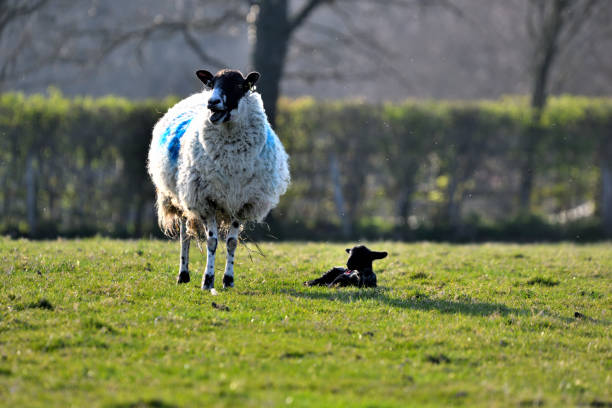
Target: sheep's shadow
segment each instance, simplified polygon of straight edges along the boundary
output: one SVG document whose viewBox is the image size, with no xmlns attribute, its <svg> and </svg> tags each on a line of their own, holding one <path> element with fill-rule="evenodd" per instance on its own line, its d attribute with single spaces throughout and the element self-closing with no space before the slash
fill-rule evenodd
<svg viewBox="0 0 612 408">
<path fill-rule="evenodd" d="M 557 319 L 565 323 L 572 323 L 580 319 L 563 316 L 543 310 L 537 310 L 512 308 L 500 303 L 496 303 L 473 301 L 457 301 L 441 299 L 435 299 L 427 297 L 405 299 L 389 296 L 390 288 L 380 286 L 376 288 L 355 290 L 331 289 L 323 291 L 317 288 L 306 288 L 300 291 L 293 288 L 289 289 L 281 289 L 281 293 L 294 297 L 318 300 L 336 301 L 346 303 L 351 303 L 357 300 L 374 300 L 395 308 L 429 311 L 435 310 L 441 313 L 450 314 L 460 314 L 485 317 L 497 314 L 501 316 L 513 315 L 518 316 L 535 316 L 539 315 Z M 610 325 L 609 321 L 596 319 L 587 317 L 582 320 L 597 324 Z"/>
<path fill-rule="evenodd" d="M 379 287 L 375 289 L 362 289 L 358 291 L 345 291 L 338 289 L 332 289 L 328 292 L 323 292 L 317 289 L 306 289 L 301 291 L 294 289 L 283 289 L 281 292 L 294 297 L 319 300 L 336 301 L 345 303 L 349 303 L 359 300 L 374 300 L 395 308 L 400 308 L 425 311 L 429 311 L 436 310 L 441 313 L 453 314 L 457 313 L 478 316 L 489 316 L 494 314 L 498 314 L 504 316 L 513 314 L 518 315 L 532 315 L 530 310 L 512 308 L 500 303 L 493 303 L 472 301 L 468 302 L 439 299 L 434 299 L 427 297 L 412 299 L 404 299 L 390 296 L 386 293 L 391 289 L 383 287 Z"/>
</svg>

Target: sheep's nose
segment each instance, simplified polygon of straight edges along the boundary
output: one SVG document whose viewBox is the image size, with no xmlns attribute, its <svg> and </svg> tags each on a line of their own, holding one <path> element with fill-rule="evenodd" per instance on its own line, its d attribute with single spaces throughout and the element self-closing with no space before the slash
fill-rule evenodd
<svg viewBox="0 0 612 408">
<path fill-rule="evenodd" d="M 222 101 L 218 98 L 210 98 L 208 101 L 208 107 L 214 107 L 220 103 Z"/>
</svg>

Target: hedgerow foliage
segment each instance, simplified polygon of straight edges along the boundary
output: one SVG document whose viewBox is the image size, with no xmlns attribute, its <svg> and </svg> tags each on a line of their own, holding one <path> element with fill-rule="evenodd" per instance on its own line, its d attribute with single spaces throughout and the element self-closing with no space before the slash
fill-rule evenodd
<svg viewBox="0 0 612 408">
<path fill-rule="evenodd" d="M 545 218 L 585 203 L 596 203 L 599 195 L 599 181 L 602 146 L 612 137 L 612 99 L 561 96 L 551 99 L 539 122 L 533 123 L 530 109 L 525 98 L 505 98 L 498 101 L 458 102 L 411 101 L 370 105 L 359 101 L 325 102 L 308 99 L 280 100 L 277 131 L 291 157 L 292 186 L 268 220 L 270 234 L 282 238 L 336 238 L 342 235 L 413 238 L 449 238 L 448 232 L 474 238 L 486 231 L 488 237 L 501 239 L 517 225 L 535 220 L 544 238 L 563 237 Z M 153 208 L 154 191 L 146 173 L 146 158 L 153 125 L 177 99 L 133 101 L 115 97 L 69 99 L 52 89 L 45 95 L 4 94 L 0 96 L 0 203 L 2 210 L 0 232 L 40 236 L 101 234 L 119 236 L 158 235 Z M 518 217 L 517 197 L 519 170 L 523 157 L 521 138 L 528 128 L 536 130 L 537 166 L 532 215 Z M 251 231 L 253 235 L 266 236 L 267 229 Z M 591 219 L 593 232 L 598 230 L 596 217 Z"/>
</svg>

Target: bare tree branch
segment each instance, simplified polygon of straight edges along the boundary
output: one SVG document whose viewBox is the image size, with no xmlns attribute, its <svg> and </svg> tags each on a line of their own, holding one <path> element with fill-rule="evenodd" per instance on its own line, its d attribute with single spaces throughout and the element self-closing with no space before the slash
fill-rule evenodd
<svg viewBox="0 0 612 408">
<path fill-rule="evenodd" d="M 8 0 L 4 0 L 0 2 L 0 34 L 8 25 L 10 23 L 18 19 L 18 18 L 30 15 L 38 10 L 46 4 L 49 0 L 37 0 L 32 3 L 28 3 L 22 0 L 18 5 L 10 6 Z"/>
<path fill-rule="evenodd" d="M 285 79 L 294 80 L 298 80 L 306 82 L 310 84 L 322 81 L 349 81 L 351 80 L 360 81 L 364 78 L 371 78 L 380 73 L 380 71 L 376 69 L 349 72 L 336 68 L 332 68 L 323 70 L 313 71 L 300 70 L 294 71 L 288 71 L 284 74 Z"/>
<path fill-rule="evenodd" d="M 293 31 L 301 25 L 318 6 L 325 2 L 329 2 L 332 0 L 309 0 L 295 16 L 291 20 L 289 24 L 289 32 Z"/>
<path fill-rule="evenodd" d="M 192 50 L 198 56 L 202 63 L 204 63 L 220 68 L 227 67 L 226 63 L 208 54 L 204 50 L 197 41 L 187 26 L 183 31 L 183 36 L 187 44 Z"/>
<path fill-rule="evenodd" d="M 9 4 L 9 0 L 2 0 L 0 3 L 0 38 L 10 25 L 20 23 L 24 26 L 24 19 L 29 17 L 44 6 L 48 0 L 37 0 L 32 2 L 22 1 L 16 4 Z M 7 81 L 18 76 L 20 74 L 15 72 L 19 57 L 23 49 L 33 42 L 30 34 L 27 30 L 20 32 L 18 41 L 15 44 L 2 59 L 0 63 L 0 86 Z"/>
<path fill-rule="evenodd" d="M 130 31 L 121 32 L 117 30 L 100 28 L 73 31 L 72 35 L 77 37 L 86 36 L 96 39 L 101 43 L 100 48 L 91 57 L 91 66 L 98 63 L 119 48 L 133 41 L 137 41 L 136 50 L 140 50 L 151 37 L 155 35 L 165 34 L 170 36 L 181 34 L 187 45 L 203 62 L 219 67 L 226 66 L 224 62 L 208 54 L 196 39 L 192 31 L 196 29 L 199 33 L 216 32 L 223 26 L 233 21 L 242 21 L 244 15 L 234 10 L 226 10 L 223 14 L 214 18 L 191 20 L 155 21 L 151 24 L 140 27 Z"/>
<path fill-rule="evenodd" d="M 312 22 L 309 22 L 306 27 L 319 34 L 326 35 L 334 39 L 336 43 L 340 43 L 371 59 L 375 60 L 378 64 L 377 68 L 379 73 L 385 71 L 394 77 L 400 85 L 408 89 L 413 87 L 412 81 L 405 77 L 403 73 L 396 68 L 391 62 L 396 56 L 382 44 L 381 44 L 373 37 L 365 34 L 355 27 L 345 13 L 338 8 L 333 9 L 340 14 L 348 32 L 345 32 L 337 28 Z M 359 77 L 355 75 L 352 77 Z"/>
<path fill-rule="evenodd" d="M 181 36 L 187 45 L 197 56 L 204 63 L 219 67 L 227 65 L 206 51 L 198 37 L 207 33 L 215 33 L 234 23 L 244 23 L 246 13 L 242 7 L 236 7 L 233 2 L 212 16 L 178 18 L 174 20 L 166 20 L 151 16 L 143 16 L 140 24 L 131 17 L 130 24 L 123 24 L 119 21 L 112 25 L 102 26 L 83 26 L 84 20 L 79 18 L 63 22 L 59 25 L 53 26 L 49 37 L 42 48 L 38 42 L 32 41 L 34 27 L 29 27 L 15 32 L 19 40 L 13 43 L 5 42 L 0 61 L 0 85 L 40 70 L 46 64 L 58 63 L 89 68 L 95 67 L 106 58 L 120 48 L 130 45 L 134 46 L 135 54 L 142 60 L 143 48 L 155 36 Z M 20 24 L 25 27 L 23 19 L 42 11 L 45 5 L 50 5 L 49 0 L 17 0 L 14 5 L 7 0 L 0 0 L 0 39 L 2 32 L 11 24 Z"/>
<path fill-rule="evenodd" d="M 596 6 L 602 4 L 601 0 L 585 0 L 582 8 L 580 2 L 573 3 L 571 8 L 567 9 L 565 18 L 567 22 L 564 30 L 561 34 L 562 37 L 561 42 L 565 43 L 571 41 L 577 35 L 587 22 L 592 15 Z"/>
</svg>

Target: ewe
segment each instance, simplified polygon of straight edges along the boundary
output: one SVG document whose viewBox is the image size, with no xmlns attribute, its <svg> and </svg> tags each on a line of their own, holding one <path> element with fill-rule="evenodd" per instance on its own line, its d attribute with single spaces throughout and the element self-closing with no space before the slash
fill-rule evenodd
<svg viewBox="0 0 612 408">
<path fill-rule="evenodd" d="M 239 71 L 223 70 L 214 75 L 202 69 L 195 74 L 207 86 L 204 91 L 186 98 L 170 108 L 154 127 L 148 162 L 148 170 L 157 191 L 158 220 L 161 228 L 168 236 L 175 236 L 178 228 L 181 245 L 181 261 L 177 283 L 189 282 L 188 260 L 190 239 L 205 231 L 207 239 L 207 261 L 201 289 L 214 289 L 214 262 L 218 239 L 218 225 L 227 227 L 226 247 L 227 257 L 223 280 L 224 287 L 232 287 L 234 280 L 234 255 L 242 225 L 249 221 L 259 222 L 278 204 L 279 198 L 286 190 L 290 181 L 287 155 L 279 139 L 269 125 L 260 96 L 253 87 L 260 74 L 252 71 L 245 79 Z"/>
</svg>

